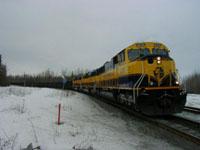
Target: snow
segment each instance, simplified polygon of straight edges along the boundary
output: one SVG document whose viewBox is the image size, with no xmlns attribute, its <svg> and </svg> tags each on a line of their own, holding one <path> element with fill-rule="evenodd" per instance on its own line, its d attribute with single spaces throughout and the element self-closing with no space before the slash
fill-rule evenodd
<svg viewBox="0 0 200 150">
<path fill-rule="evenodd" d="M 188 93 L 187 98 L 186 106 L 197 107 L 195 108 L 200 108 L 200 95 L 198 94 L 189 94 Z"/>
<path fill-rule="evenodd" d="M 162 149 L 173 149 L 177 150 L 182 149 L 182 145 L 179 145 L 166 138 L 166 135 L 159 131 L 154 127 L 123 112 L 118 109 L 103 103 L 95 99 L 86 95 L 71 91 L 66 91 L 44 88 L 34 88 L 12 86 L 8 87 L 0 87 L 0 150 L 18 150 L 26 147 L 31 143 L 33 143 L 33 147 L 41 146 L 41 150 L 74 150 L 72 149 L 81 150 L 119 150 Z M 57 123 L 58 105 L 61 102 L 61 118 L 62 124 L 58 126 Z M 193 97 L 191 103 L 192 104 L 192 102 L 195 98 Z"/>
<path fill-rule="evenodd" d="M 186 106 L 188 106 L 198 108 L 200 108 L 200 95 L 196 94 L 189 94 L 187 95 L 187 99 Z M 200 123 L 200 115 L 198 114 L 191 113 L 191 112 L 184 111 L 181 113 L 175 114 L 178 116 L 186 118 L 190 120 L 192 120 Z"/>
</svg>

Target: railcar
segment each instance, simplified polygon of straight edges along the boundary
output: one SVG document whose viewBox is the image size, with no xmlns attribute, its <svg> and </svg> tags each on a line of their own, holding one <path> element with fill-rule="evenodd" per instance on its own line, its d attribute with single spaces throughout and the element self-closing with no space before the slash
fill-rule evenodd
<svg viewBox="0 0 200 150">
<path fill-rule="evenodd" d="M 114 100 L 118 103 L 125 104 L 142 113 L 148 115 L 167 115 L 181 112 L 185 106 L 187 94 L 180 84 L 178 73 L 175 65 L 175 61 L 170 57 L 169 53 L 170 51 L 164 44 L 155 42 L 143 42 L 139 43 L 135 43 L 122 50 L 109 61 L 102 66 L 88 73 L 73 80 L 73 87 L 74 89 L 86 91 L 94 94 L 98 94 L 107 93 L 112 94 Z"/>
</svg>

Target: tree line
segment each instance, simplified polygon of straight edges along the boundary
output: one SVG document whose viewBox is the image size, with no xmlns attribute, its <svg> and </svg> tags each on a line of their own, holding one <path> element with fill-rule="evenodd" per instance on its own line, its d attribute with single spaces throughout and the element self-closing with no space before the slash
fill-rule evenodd
<svg viewBox="0 0 200 150">
<path fill-rule="evenodd" d="M 8 85 L 8 82 L 6 76 L 7 78 L 7 72 L 6 65 L 1 64 L 0 67 L 0 86 L 4 86 Z"/>
<path fill-rule="evenodd" d="M 7 78 L 7 70 L 6 65 L 2 64 L 2 58 L 0 53 L 0 86 L 4 86 L 8 85 L 8 82 L 6 76 Z"/>
<path fill-rule="evenodd" d="M 11 85 L 29 86 L 32 87 L 41 87 L 58 88 L 71 88 L 72 86 L 72 80 L 76 77 L 81 74 L 84 74 L 86 71 L 79 69 L 78 69 L 74 71 L 67 71 L 67 69 L 63 70 L 62 71 L 60 74 L 58 74 L 54 72 L 49 69 L 37 74 L 28 74 L 24 73 L 23 75 L 11 75 L 7 76 L 8 83 Z"/>
<path fill-rule="evenodd" d="M 200 73 L 196 72 L 192 73 L 194 74 L 189 75 L 183 79 L 183 84 L 187 92 L 190 93 L 200 94 Z"/>
<path fill-rule="evenodd" d="M 68 85 L 69 87 L 69 81 L 71 81 L 73 77 L 73 76 L 65 74 L 64 73 L 60 75 L 55 74 L 54 72 L 47 69 L 47 70 L 40 73 L 34 75 L 30 74 L 17 75 L 9 75 L 7 78 L 9 82 L 10 85 L 30 86 L 33 87 L 41 87 L 58 88 L 67 88 Z"/>
</svg>

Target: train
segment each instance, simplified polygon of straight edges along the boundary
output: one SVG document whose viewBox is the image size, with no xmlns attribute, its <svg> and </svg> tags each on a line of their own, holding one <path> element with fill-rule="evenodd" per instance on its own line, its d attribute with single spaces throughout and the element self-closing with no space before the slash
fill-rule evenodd
<svg viewBox="0 0 200 150">
<path fill-rule="evenodd" d="M 122 105 L 126 105 L 134 110 L 150 116 L 170 115 L 176 113 L 180 113 L 184 108 L 186 101 L 187 94 L 183 87 L 181 86 L 178 71 L 175 62 L 169 54 L 171 50 L 163 44 L 158 42 L 138 42 L 131 45 L 125 48 L 118 53 L 103 65 L 102 66 L 83 75 L 80 75 L 73 79 L 72 84 L 73 89 L 80 91 L 84 91 L 96 95 L 109 95 L 113 97 L 113 101 Z"/>
</svg>

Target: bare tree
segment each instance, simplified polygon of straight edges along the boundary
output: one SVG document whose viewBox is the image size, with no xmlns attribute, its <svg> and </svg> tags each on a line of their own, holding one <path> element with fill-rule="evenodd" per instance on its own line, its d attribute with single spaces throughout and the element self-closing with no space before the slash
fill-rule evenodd
<svg viewBox="0 0 200 150">
<path fill-rule="evenodd" d="M 183 79 L 183 83 L 187 91 L 187 92 L 192 93 L 200 94 L 200 73 L 194 72 L 194 73 L 188 76 Z"/>
</svg>

